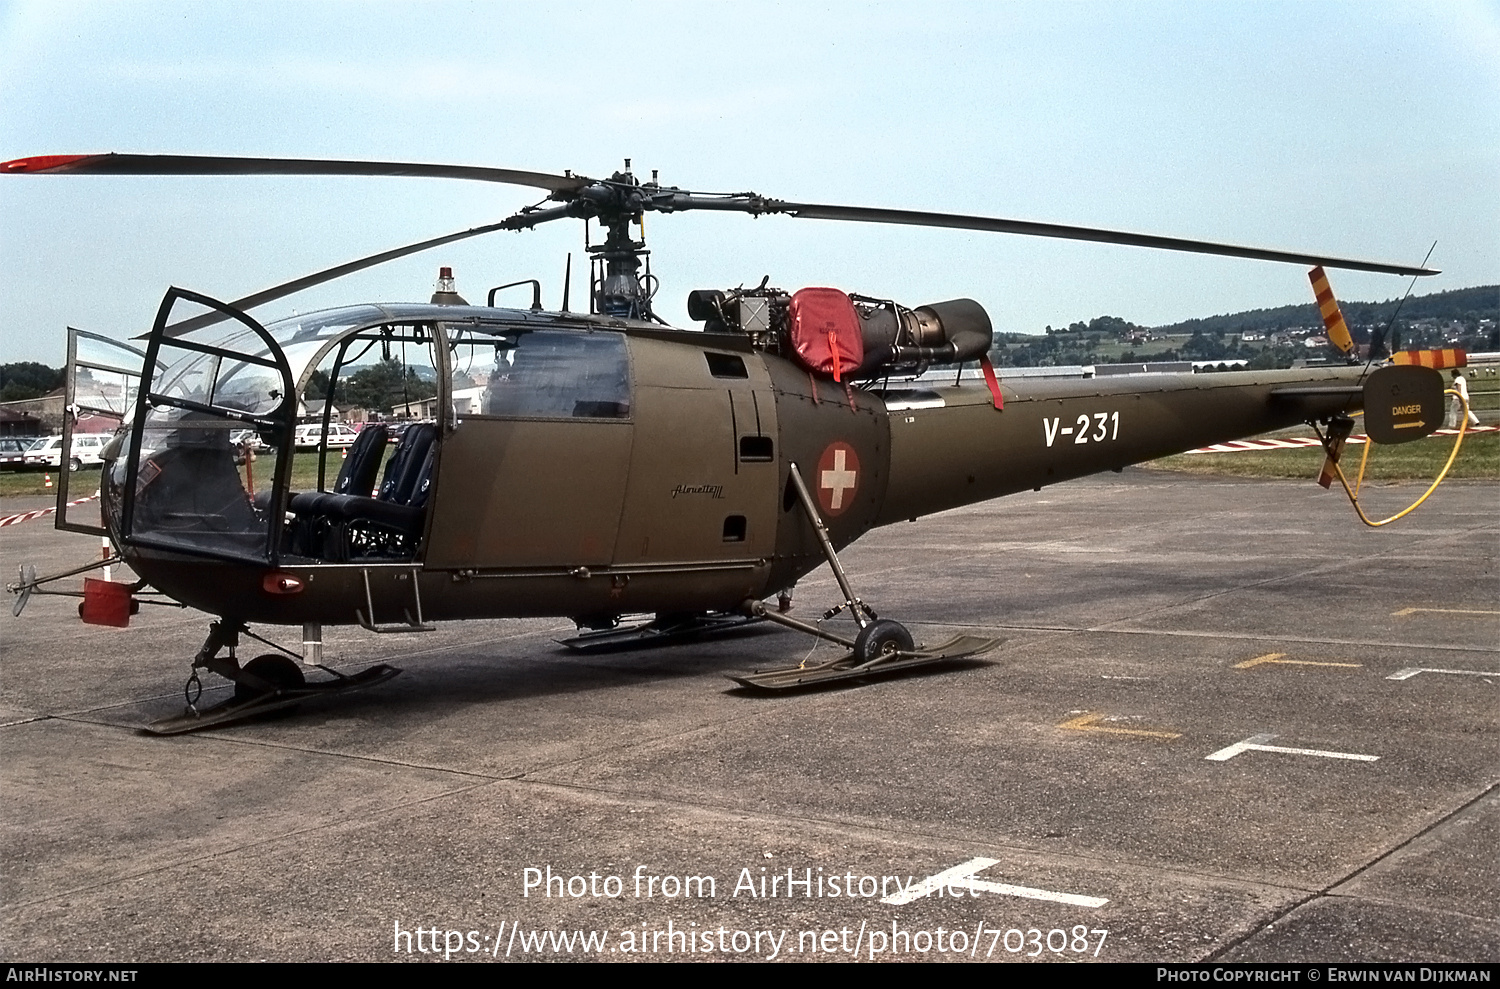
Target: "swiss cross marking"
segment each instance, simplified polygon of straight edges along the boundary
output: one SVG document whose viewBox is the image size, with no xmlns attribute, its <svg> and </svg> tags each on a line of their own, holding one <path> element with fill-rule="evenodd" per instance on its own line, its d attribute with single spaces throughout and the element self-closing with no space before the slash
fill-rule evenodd
<svg viewBox="0 0 1500 989">
<path fill-rule="evenodd" d="M 818 501 L 823 511 L 831 516 L 839 515 L 852 504 L 859 484 L 859 464 L 857 455 L 851 445 L 837 440 L 826 448 L 819 460 L 816 481 Z"/>
</svg>

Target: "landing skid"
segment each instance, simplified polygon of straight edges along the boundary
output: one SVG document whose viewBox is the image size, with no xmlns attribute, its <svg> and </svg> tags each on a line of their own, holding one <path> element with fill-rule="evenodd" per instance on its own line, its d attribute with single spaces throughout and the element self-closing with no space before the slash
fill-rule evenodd
<svg viewBox="0 0 1500 989">
<path fill-rule="evenodd" d="M 639 648 L 648 648 L 722 634 L 761 622 L 761 618 L 723 612 L 713 612 L 697 615 L 660 617 L 652 621 L 621 628 L 585 633 L 570 638 L 554 640 L 573 651 L 584 653 L 621 651 Z"/>
<path fill-rule="evenodd" d="M 729 678 L 743 686 L 759 690 L 776 691 L 810 687 L 839 682 L 863 679 L 979 655 L 1000 645 L 1005 640 L 969 635 L 959 635 L 931 649 L 900 650 L 883 654 L 861 663 L 854 652 L 827 663 L 730 676 Z"/>
<path fill-rule="evenodd" d="M 144 726 L 144 730 L 157 735 L 179 734 L 241 721 L 293 706 L 309 698 L 345 692 L 375 685 L 396 676 L 401 670 L 386 664 L 379 664 L 353 675 L 338 677 L 332 680 L 278 688 L 270 692 L 245 699 L 233 698 L 210 708 L 198 710 L 191 706 L 181 715 L 160 720 Z"/>
</svg>

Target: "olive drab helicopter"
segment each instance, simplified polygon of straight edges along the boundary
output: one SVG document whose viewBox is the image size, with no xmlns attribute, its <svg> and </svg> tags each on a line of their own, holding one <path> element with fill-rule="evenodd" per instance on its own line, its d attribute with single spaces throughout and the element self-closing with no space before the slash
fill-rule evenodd
<svg viewBox="0 0 1500 989">
<path fill-rule="evenodd" d="M 644 241 L 643 214 L 708 210 L 1010 233 L 1407 275 L 1435 274 L 1429 269 L 1097 229 L 977 216 L 780 201 L 753 193 L 707 194 L 638 180 L 629 165 L 604 179 L 482 167 L 376 162 L 107 154 L 19 159 L 0 165 L 9 174 L 423 176 L 540 187 L 547 198 L 502 220 L 342 264 L 229 303 L 178 288 L 168 290 L 142 349 L 70 330 L 67 399 L 71 413 L 114 413 L 123 424 L 105 453 L 98 518 L 59 491 L 58 528 L 102 535 L 139 581 L 86 580 L 80 610 L 86 621 L 124 625 L 139 603 L 178 603 L 216 616 L 192 665 L 185 713 L 148 726 L 159 734 L 186 731 L 262 714 L 315 695 L 371 686 L 399 672 L 383 664 L 350 676 L 323 665 L 322 627 L 356 624 L 374 633 L 421 632 L 441 621 L 528 616 L 571 617 L 581 633 L 563 644 L 583 650 L 663 643 L 763 620 L 841 645 L 850 653 L 825 664 L 736 676 L 745 687 L 776 689 L 849 680 L 978 654 L 998 641 L 965 635 L 926 647 L 859 598 L 837 552 L 872 528 L 1303 422 L 1317 426 L 1333 461 L 1359 409 L 1376 441 L 1397 442 L 1431 433 L 1442 419 L 1443 379 L 1430 368 L 1357 363 L 1304 370 L 1001 380 L 989 360 L 992 322 L 978 301 L 959 299 L 915 305 L 818 286 L 789 292 L 768 283 L 690 293 L 691 330 L 667 326 L 652 310 L 657 287 Z M 247 311 L 358 269 L 489 232 L 518 231 L 569 217 L 598 225 L 604 240 L 591 244 L 587 311 L 545 311 L 535 280 L 497 286 L 482 306 L 466 303 L 446 271 L 429 303 L 350 305 L 259 324 Z M 386 358 L 423 371 L 437 393 L 403 430 L 372 422 L 341 455 L 328 436 L 339 381 Z M 843 599 L 822 618 L 843 612 L 853 627 L 789 614 L 793 585 L 826 562 Z M 234 681 L 233 699 L 199 708 L 202 669 Z M 84 567 L 44 578 L 23 567 L 15 613 L 48 582 L 92 569 Z M 297 441 L 316 443 L 317 477 L 293 480 Z M 301 649 L 275 644 L 250 626 L 301 626 Z M 531 286 L 530 308 L 498 308 L 498 291 Z M 277 650 L 241 663 L 237 653 L 246 637 Z M 297 425 L 320 408 L 322 432 Z M 940 381 L 918 375 L 935 364 L 950 368 Z"/>
</svg>

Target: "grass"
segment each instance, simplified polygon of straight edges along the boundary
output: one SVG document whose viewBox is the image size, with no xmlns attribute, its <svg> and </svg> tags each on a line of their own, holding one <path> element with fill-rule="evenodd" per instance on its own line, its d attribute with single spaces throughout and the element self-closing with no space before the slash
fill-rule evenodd
<svg viewBox="0 0 1500 989">
<path fill-rule="evenodd" d="M 54 495 L 59 478 L 58 470 L 48 472 L 54 485 L 51 489 L 44 486 L 44 471 L 20 471 L 0 473 L 0 496 Z M 70 477 L 70 493 L 74 498 L 83 497 L 94 493 L 99 484 L 99 468 L 85 468 Z"/>
<path fill-rule="evenodd" d="M 1192 474 L 1254 478 L 1317 478 L 1324 456 L 1320 447 L 1309 448 L 1206 454 L 1180 454 L 1148 463 L 1148 468 Z M 1430 480 L 1436 477 L 1452 450 L 1453 437 L 1433 436 L 1397 446 L 1376 446 L 1370 450 L 1364 476 L 1374 481 Z M 1457 479 L 1500 480 L 1500 434 L 1485 433 L 1465 437 L 1458 457 L 1447 477 Z M 1500 410 L 1500 378 L 1469 372 L 1470 405 L 1487 425 L 1497 424 L 1496 410 Z M 1342 464 L 1351 485 L 1357 473 L 1364 445 L 1347 447 Z M 1308 427 L 1301 427 L 1272 434 L 1277 437 L 1314 436 Z M 1363 423 L 1358 422 L 1355 431 L 1363 432 Z"/>
<path fill-rule="evenodd" d="M 1153 469 L 1193 474 L 1255 478 L 1317 478 L 1323 461 L 1323 451 L 1318 447 L 1206 454 L 1184 454 L 1163 458 L 1145 465 Z M 1375 481 L 1430 480 L 1436 477 L 1452 450 L 1453 437 L 1435 436 L 1397 446 L 1376 445 L 1369 451 L 1364 478 Z M 1448 478 L 1500 480 L 1500 434 L 1484 433 L 1465 437 L 1458 457 L 1449 473 Z M 1349 445 L 1340 464 L 1352 485 L 1365 451 L 1364 445 Z M 1303 429 L 1275 434 L 1279 436 L 1312 435 L 1310 430 Z"/>
</svg>

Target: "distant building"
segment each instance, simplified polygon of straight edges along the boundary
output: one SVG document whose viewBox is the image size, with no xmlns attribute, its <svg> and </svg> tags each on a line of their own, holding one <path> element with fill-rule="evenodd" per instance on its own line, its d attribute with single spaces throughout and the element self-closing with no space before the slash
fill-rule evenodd
<svg viewBox="0 0 1500 989">
<path fill-rule="evenodd" d="M 28 412 L 19 412 L 6 408 L 0 408 L 0 436 L 7 437 L 20 436 L 25 437 L 38 436 L 42 435 L 42 426 L 40 418 Z"/>
<path fill-rule="evenodd" d="M 325 408 L 328 404 L 326 400 L 314 399 L 305 399 L 299 402 L 298 411 L 298 421 L 322 421 Z M 342 416 L 340 411 L 335 405 L 331 410 L 330 422 L 342 422 Z"/>
<path fill-rule="evenodd" d="M 38 398 L 0 403 L 0 411 L 34 418 L 38 424 L 40 433 L 8 433 L 4 435 L 49 435 L 61 433 L 65 414 L 65 403 L 64 390 L 60 388 Z"/>
</svg>

